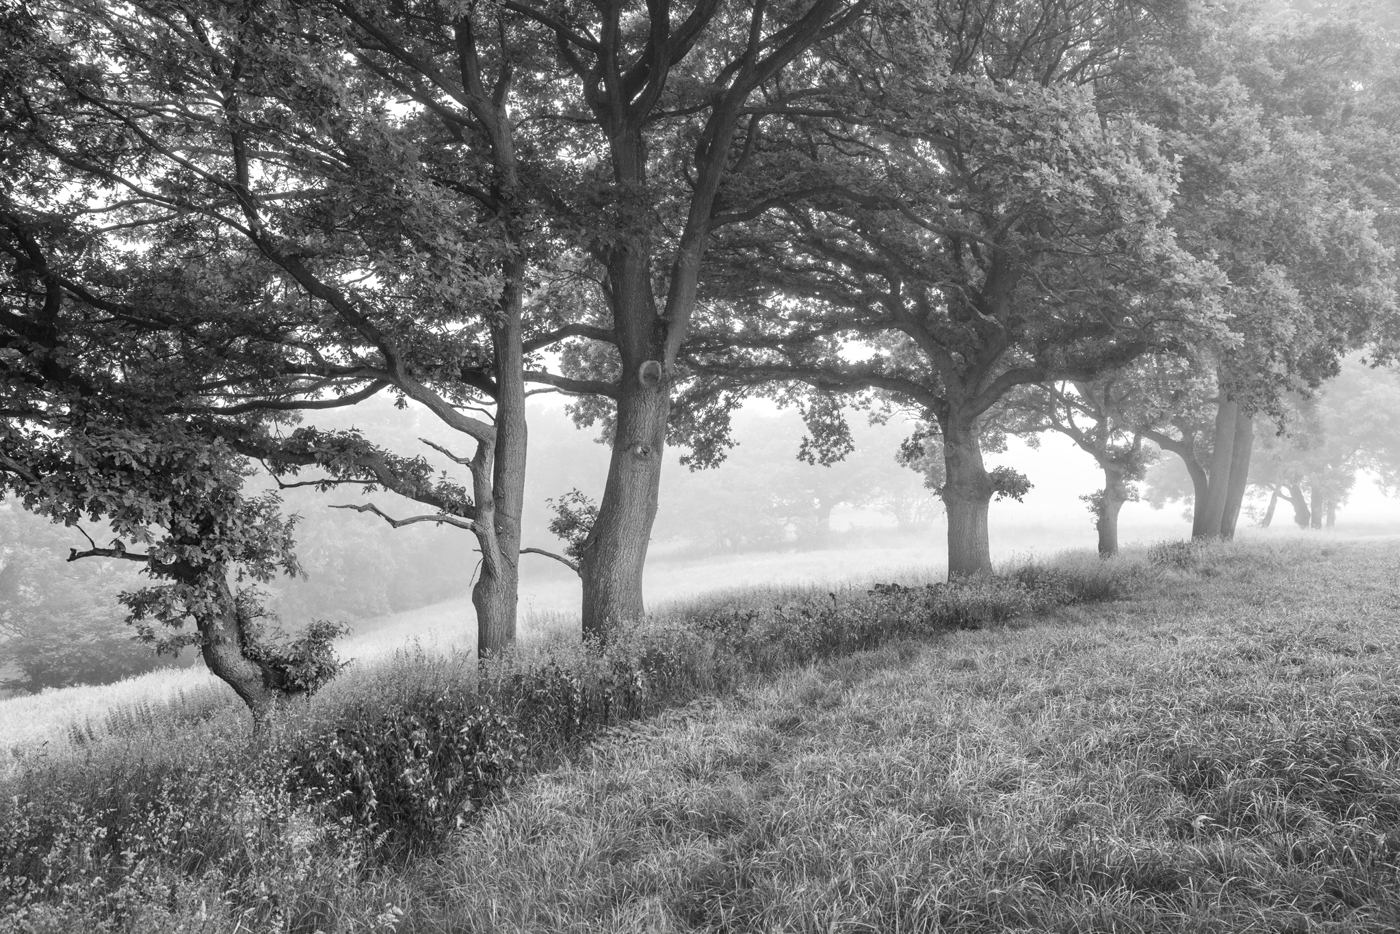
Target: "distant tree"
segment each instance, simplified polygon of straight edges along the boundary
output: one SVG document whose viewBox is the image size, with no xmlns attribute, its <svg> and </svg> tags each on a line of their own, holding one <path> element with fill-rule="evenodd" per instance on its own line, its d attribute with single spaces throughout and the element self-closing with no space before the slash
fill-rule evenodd
<svg viewBox="0 0 1400 934">
<path fill-rule="evenodd" d="M 1118 554 L 1118 520 L 1123 504 L 1139 500 L 1137 487 L 1157 452 L 1144 445 L 1144 428 L 1161 420 L 1160 410 L 1154 411 L 1151 394 L 1144 394 L 1142 383 L 1128 370 L 1090 381 L 1064 382 L 1039 385 L 1023 395 L 1021 405 L 1023 422 L 1021 431 L 1049 430 L 1063 434 L 1094 459 L 1104 474 L 1103 488 L 1083 498 L 1088 504 L 1098 536 L 1098 553 L 1106 558 Z"/>
<path fill-rule="evenodd" d="M 1291 502 L 1297 524 L 1312 528 L 1333 527 L 1338 509 L 1345 503 L 1361 469 L 1372 473 L 1387 490 L 1396 491 L 1400 477 L 1400 375 L 1393 369 L 1373 369 L 1356 356 L 1346 359 L 1338 376 L 1324 384 L 1314 398 L 1297 400 L 1285 434 L 1264 440 L 1259 467 L 1250 477 L 1255 489 L 1268 492 L 1270 498 L 1263 524 L 1267 525 L 1278 498 Z"/>
</svg>

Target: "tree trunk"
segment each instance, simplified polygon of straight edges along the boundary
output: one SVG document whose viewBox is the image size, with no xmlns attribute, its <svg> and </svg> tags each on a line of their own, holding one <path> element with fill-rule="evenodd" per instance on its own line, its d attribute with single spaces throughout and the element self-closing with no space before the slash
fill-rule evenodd
<svg viewBox="0 0 1400 934">
<path fill-rule="evenodd" d="M 489 452 L 491 463 L 474 466 L 475 498 L 478 504 L 477 537 L 482 555 L 479 578 L 471 594 L 478 626 L 477 643 L 478 659 L 500 654 L 516 641 L 517 629 L 519 560 L 528 434 L 526 421 L 522 347 L 523 263 L 513 262 L 506 269 L 511 282 L 503 298 L 503 320 L 493 328 L 493 347 L 497 388 L 494 446 Z"/>
<path fill-rule="evenodd" d="M 1328 529 L 1335 527 L 1336 517 L 1336 502 L 1329 500 L 1326 505 L 1326 517 L 1325 524 Z"/>
<path fill-rule="evenodd" d="M 1208 473 L 1208 485 L 1204 502 L 1198 500 L 1192 534 L 1193 539 L 1221 537 L 1227 500 L 1230 474 L 1235 448 L 1235 436 L 1239 411 L 1238 402 L 1222 398 L 1218 406 L 1214 430 L 1211 463 Z"/>
<path fill-rule="evenodd" d="M 1324 502 L 1321 492 L 1315 487 L 1311 492 L 1310 517 L 1309 527 L 1312 529 L 1321 529 L 1323 520 Z"/>
<path fill-rule="evenodd" d="M 1269 502 L 1264 515 L 1260 523 L 1260 528 L 1270 528 L 1275 512 L 1277 503 L 1280 497 L 1279 488 L 1275 484 Z"/>
<path fill-rule="evenodd" d="M 214 569 L 177 575 L 177 579 L 209 596 L 198 604 L 209 611 L 195 614 L 195 622 L 201 638 L 200 651 L 206 666 L 214 675 L 229 685 L 248 707 L 252 715 L 254 735 L 262 733 L 272 721 L 278 709 L 290 696 L 276 684 L 276 674 L 247 656 L 248 638 L 247 621 L 240 620 L 237 601 L 228 584 L 226 569 L 218 567 Z"/>
<path fill-rule="evenodd" d="M 1297 526 L 1304 529 L 1309 528 L 1311 512 L 1308 506 L 1306 497 L 1299 482 L 1295 480 L 1288 487 L 1288 499 L 1294 510 L 1294 521 Z"/>
<path fill-rule="evenodd" d="M 947 517 L 948 579 L 990 573 L 992 569 L 989 546 L 988 513 L 993 490 L 991 480 L 985 468 L 975 425 L 951 418 L 942 427 L 946 476 L 943 496 Z"/>
<path fill-rule="evenodd" d="M 1096 527 L 1098 534 L 1098 552 L 1101 557 L 1111 557 L 1119 552 L 1118 524 L 1119 516 L 1128 494 L 1125 472 L 1122 467 L 1112 463 L 1102 465 L 1105 476 L 1105 483 L 1096 521 Z"/>
<path fill-rule="evenodd" d="M 1237 412 L 1233 442 L 1233 452 L 1225 495 L 1225 503 L 1220 532 L 1221 536 L 1228 541 L 1233 539 L 1247 486 L 1254 436 L 1254 417 L 1240 408 Z"/>
<path fill-rule="evenodd" d="M 584 634 L 602 640 L 613 626 L 644 616 L 643 573 L 658 500 L 662 462 L 670 408 L 670 380 L 665 365 L 665 327 L 658 315 L 651 283 L 649 245 L 641 238 L 616 245 L 609 259 L 606 284 L 614 319 L 614 333 L 622 367 L 617 386 L 617 414 L 608 475 L 598 515 L 586 540 L 580 564 L 583 591 L 582 618 Z"/>
<path fill-rule="evenodd" d="M 581 563 L 583 586 L 583 627 L 585 634 L 602 638 L 615 624 L 638 619 L 644 614 L 643 572 L 658 500 L 660 476 L 669 409 L 669 395 L 665 388 L 643 386 L 634 371 L 626 375 L 618 406 L 618 416 L 607 481 L 598 516 L 586 542 Z"/>
</svg>

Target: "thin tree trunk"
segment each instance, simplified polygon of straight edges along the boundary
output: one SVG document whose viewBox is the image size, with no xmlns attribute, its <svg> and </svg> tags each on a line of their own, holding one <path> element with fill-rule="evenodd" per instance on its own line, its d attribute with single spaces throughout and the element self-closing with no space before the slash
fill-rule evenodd
<svg viewBox="0 0 1400 934">
<path fill-rule="evenodd" d="M 1103 557 L 1115 556 L 1119 550 L 1118 522 L 1120 512 L 1127 499 L 1127 487 L 1124 470 L 1119 466 L 1111 463 L 1103 465 L 1105 483 L 1096 521 L 1096 527 L 1098 534 L 1098 553 Z"/>
<path fill-rule="evenodd" d="M 1233 443 L 1233 454 L 1225 495 L 1225 504 L 1220 533 L 1227 540 L 1233 539 L 1247 486 L 1254 439 L 1254 418 L 1241 408 L 1237 412 Z"/>
<path fill-rule="evenodd" d="M 947 516 L 948 578 L 991 573 L 992 568 L 989 547 L 988 514 L 993 490 L 991 480 L 985 467 L 975 426 L 950 418 L 942 427 L 946 476 L 943 497 Z"/>
<path fill-rule="evenodd" d="M 480 576 L 471 594 L 478 627 L 477 649 L 479 659 L 499 654 L 515 642 L 517 634 L 519 559 L 528 437 L 526 418 L 522 343 L 523 263 L 513 261 L 506 271 L 512 282 L 504 297 L 502 322 L 493 328 L 493 345 L 497 386 L 495 436 L 490 465 L 480 464 L 473 472 L 477 477 L 476 501 L 479 505 L 476 533 L 482 556 Z"/>
<path fill-rule="evenodd" d="M 1275 485 L 1272 491 L 1270 499 L 1264 515 L 1260 523 L 1260 528 L 1270 528 L 1280 496 L 1278 485 Z"/>
<path fill-rule="evenodd" d="M 1230 473 L 1235 447 L 1234 443 L 1239 407 L 1237 402 L 1222 398 L 1217 410 L 1213 438 L 1211 464 L 1208 474 L 1208 485 L 1205 500 L 1196 511 L 1192 534 L 1193 539 L 1212 538 L 1221 536 L 1226 505 Z"/>
</svg>

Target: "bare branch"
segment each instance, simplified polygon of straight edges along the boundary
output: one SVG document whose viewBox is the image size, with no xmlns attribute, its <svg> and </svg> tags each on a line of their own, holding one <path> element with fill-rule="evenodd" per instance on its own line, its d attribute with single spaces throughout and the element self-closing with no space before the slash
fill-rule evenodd
<svg viewBox="0 0 1400 934">
<path fill-rule="evenodd" d="M 537 554 L 551 558 L 567 566 L 576 573 L 582 574 L 579 563 L 564 556 L 542 549 L 530 547 L 520 549 L 520 554 Z"/>
<path fill-rule="evenodd" d="M 385 513 L 373 504 L 345 504 L 329 506 L 334 509 L 348 509 L 363 513 L 371 513 L 378 516 L 395 528 L 417 523 L 430 522 L 437 524 L 448 524 L 471 531 L 476 531 L 476 525 L 473 521 L 452 516 L 443 513 L 414 516 L 403 519 L 396 519 Z"/>
<path fill-rule="evenodd" d="M 133 552 L 128 552 L 120 542 L 114 541 L 114 548 L 101 548 L 95 547 L 85 551 L 80 551 L 75 548 L 70 548 L 70 553 L 66 561 L 72 562 L 89 557 L 107 557 L 142 562 L 150 561 L 150 555 Z"/>
<path fill-rule="evenodd" d="M 463 457 L 456 455 L 449 450 L 425 438 L 419 437 L 420 442 L 439 452 L 457 464 L 470 467 L 472 463 L 472 459 Z"/>
</svg>

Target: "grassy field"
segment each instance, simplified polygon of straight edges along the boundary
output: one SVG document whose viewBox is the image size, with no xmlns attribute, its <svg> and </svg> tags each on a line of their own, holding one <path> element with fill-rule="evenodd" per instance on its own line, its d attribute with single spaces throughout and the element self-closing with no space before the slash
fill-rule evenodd
<svg viewBox="0 0 1400 934">
<path fill-rule="evenodd" d="M 273 763 L 246 748 L 239 712 L 211 701 L 207 718 L 175 719 L 147 701 L 87 714 L 91 728 L 65 748 L 25 746 L 0 797 L 66 780 L 106 808 L 129 808 L 141 824 L 144 781 L 160 813 L 99 885 L 86 855 L 98 838 L 75 809 L 45 865 L 67 874 L 64 899 L 0 912 L 2 934 L 71 930 L 360 932 L 555 931 L 1400 931 L 1400 540 L 1341 541 L 1312 534 L 1216 546 L 1142 548 L 1105 567 L 1089 555 L 1059 559 L 1064 575 L 1132 582 L 1131 598 L 1057 609 L 970 631 L 944 630 L 795 668 L 783 665 L 784 646 L 800 647 L 827 588 L 737 590 L 673 605 L 660 625 L 694 627 L 766 607 L 765 628 L 747 630 L 744 652 L 761 664 L 738 691 L 700 698 L 563 746 L 564 760 L 506 788 L 445 842 L 406 861 L 368 859 L 353 839 L 288 792 Z M 416 681 L 455 677 L 451 658 L 403 655 L 350 672 L 315 701 L 330 708 L 386 697 Z M 203 807 L 226 812 L 193 832 L 188 822 Z M 131 792 L 90 791 L 119 772 Z M 872 606 L 855 587 L 843 607 Z M 266 766 L 272 783 L 243 779 Z M 185 705 L 206 703 L 193 685 Z"/>
<path fill-rule="evenodd" d="M 1392 931 L 1400 929 L 1400 554 L 1395 542 L 1328 544 L 1313 540 L 1217 549 L 1195 564 L 1169 570 L 1151 595 L 1105 607 L 1070 608 L 1005 629 L 959 633 L 929 645 L 903 644 L 804 670 L 722 702 L 701 704 L 614 732 L 575 761 L 518 789 L 437 859 L 378 885 L 376 897 L 400 911 L 405 931 L 1135 931 Z"/>
</svg>

